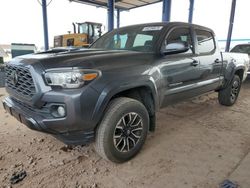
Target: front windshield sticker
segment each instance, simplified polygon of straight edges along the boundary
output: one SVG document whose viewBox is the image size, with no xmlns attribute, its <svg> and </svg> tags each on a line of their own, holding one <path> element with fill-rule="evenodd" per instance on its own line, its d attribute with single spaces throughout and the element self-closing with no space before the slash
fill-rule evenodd
<svg viewBox="0 0 250 188">
<path fill-rule="evenodd" d="M 150 27 L 144 27 L 142 31 L 155 31 L 160 30 L 164 27 L 162 26 L 152 26 Z"/>
</svg>

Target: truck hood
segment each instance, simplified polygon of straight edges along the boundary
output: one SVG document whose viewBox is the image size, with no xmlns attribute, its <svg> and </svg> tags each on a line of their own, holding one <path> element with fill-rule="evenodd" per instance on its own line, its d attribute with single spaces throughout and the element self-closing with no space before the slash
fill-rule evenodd
<svg viewBox="0 0 250 188">
<path fill-rule="evenodd" d="M 11 63 L 34 66 L 38 64 L 45 70 L 54 68 L 71 67 L 78 67 L 90 69 L 94 68 L 97 69 L 106 69 L 112 67 L 120 68 L 130 66 L 141 64 L 146 64 L 152 62 L 152 58 L 154 57 L 154 53 L 145 52 L 141 52 L 122 50 L 111 50 L 89 49 L 82 49 L 80 50 L 72 50 L 74 51 L 69 50 L 65 51 L 66 50 L 53 50 L 45 52 L 26 55 L 17 57 L 18 58 L 13 59 Z"/>
</svg>

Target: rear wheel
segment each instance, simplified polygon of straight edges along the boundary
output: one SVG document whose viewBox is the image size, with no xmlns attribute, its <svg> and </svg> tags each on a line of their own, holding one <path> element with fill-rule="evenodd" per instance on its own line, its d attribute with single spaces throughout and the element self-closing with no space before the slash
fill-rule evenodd
<svg viewBox="0 0 250 188">
<path fill-rule="evenodd" d="M 104 158 L 111 161 L 116 162 L 124 162 L 130 159 L 136 155 L 141 149 L 145 141 L 149 127 L 149 118 L 148 113 L 144 105 L 140 102 L 136 100 L 128 98 L 123 97 L 121 98 L 117 98 L 111 101 L 101 122 L 97 130 L 96 135 L 95 148 L 98 154 Z"/>
<path fill-rule="evenodd" d="M 238 97 L 240 91 L 241 85 L 241 80 L 239 76 L 238 75 L 234 75 L 234 77 L 229 85 L 224 89 L 219 91 L 218 98 L 220 104 L 228 106 L 232 106 L 236 101 Z"/>
</svg>

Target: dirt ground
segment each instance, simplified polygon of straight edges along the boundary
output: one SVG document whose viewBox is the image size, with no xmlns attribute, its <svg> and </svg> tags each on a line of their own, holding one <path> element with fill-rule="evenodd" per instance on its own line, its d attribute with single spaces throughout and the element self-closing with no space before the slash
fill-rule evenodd
<svg viewBox="0 0 250 188">
<path fill-rule="evenodd" d="M 217 101 L 217 95 L 215 93 L 200 97 L 168 107 L 157 113 L 157 128 L 154 133 L 150 133 L 143 149 L 134 159 L 123 164 L 115 164 L 101 159 L 94 151 L 93 145 L 72 148 L 68 148 L 62 143 L 51 136 L 30 130 L 5 112 L 1 104 L 0 107 L 0 187 L 37 188 L 35 187 L 70 188 L 82 188 L 86 187 L 115 188 L 137 187 L 162 188 L 213 188 L 218 187 L 223 180 L 228 179 L 237 183 L 242 188 L 250 188 L 250 127 L 249 123 L 250 111 L 250 78 L 243 85 L 237 104 L 232 107 L 227 107 L 219 105 Z M 22 169 L 27 172 L 27 176 L 19 183 L 12 185 L 10 183 L 11 174 Z M 4 88 L 0 88 L 0 101 L 6 94 Z"/>
</svg>

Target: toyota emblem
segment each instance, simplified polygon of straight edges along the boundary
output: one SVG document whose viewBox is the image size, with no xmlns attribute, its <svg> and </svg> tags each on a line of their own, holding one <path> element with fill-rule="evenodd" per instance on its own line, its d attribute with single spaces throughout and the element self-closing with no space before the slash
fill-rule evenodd
<svg viewBox="0 0 250 188">
<path fill-rule="evenodd" d="M 16 86 L 18 82 L 18 75 L 16 71 L 12 71 L 11 76 L 11 83 Z"/>
</svg>

